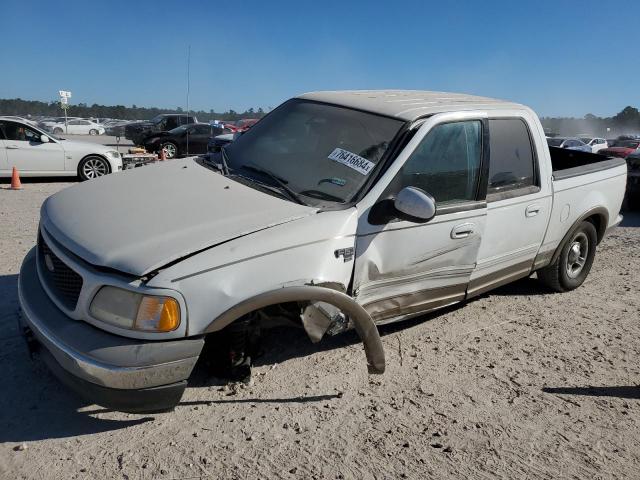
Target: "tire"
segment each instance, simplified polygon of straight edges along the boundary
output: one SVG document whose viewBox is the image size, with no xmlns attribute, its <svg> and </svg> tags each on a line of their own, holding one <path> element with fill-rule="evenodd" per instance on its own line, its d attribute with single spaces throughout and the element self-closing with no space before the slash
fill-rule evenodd
<svg viewBox="0 0 640 480">
<path fill-rule="evenodd" d="M 89 134 L 89 135 L 93 136 L 98 135 L 98 131 L 95 129 L 90 129 Z"/>
<path fill-rule="evenodd" d="M 92 155 L 83 159 L 78 166 L 78 175 L 82 181 L 88 180 L 106 175 L 110 173 L 110 166 L 106 159 L 96 155 Z"/>
<path fill-rule="evenodd" d="M 177 158 L 177 157 L 179 153 L 178 148 L 176 144 L 172 142 L 166 142 L 161 145 L 160 149 L 165 151 L 165 159 L 172 159 Z"/>
<path fill-rule="evenodd" d="M 539 280 L 554 291 L 561 292 L 570 291 L 582 285 L 589 272 L 594 260 L 597 241 L 597 233 L 593 223 L 584 220 L 571 235 L 563 247 L 555 261 L 547 266 L 537 271 Z"/>
<path fill-rule="evenodd" d="M 57 127 L 58 128 L 54 128 L 53 133 L 56 134 L 62 134 L 63 132 L 63 130 L 61 128 Z"/>
</svg>

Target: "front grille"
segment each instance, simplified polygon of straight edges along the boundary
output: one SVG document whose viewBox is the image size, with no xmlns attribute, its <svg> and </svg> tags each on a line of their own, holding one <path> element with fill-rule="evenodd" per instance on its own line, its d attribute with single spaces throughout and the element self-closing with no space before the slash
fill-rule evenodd
<svg viewBox="0 0 640 480">
<path fill-rule="evenodd" d="M 74 310 L 76 306 L 83 282 L 82 277 L 69 267 L 53 253 L 40 233 L 38 234 L 38 260 L 40 264 L 40 269 L 43 280 L 50 291 L 56 298 L 61 303 L 70 310 Z"/>
</svg>

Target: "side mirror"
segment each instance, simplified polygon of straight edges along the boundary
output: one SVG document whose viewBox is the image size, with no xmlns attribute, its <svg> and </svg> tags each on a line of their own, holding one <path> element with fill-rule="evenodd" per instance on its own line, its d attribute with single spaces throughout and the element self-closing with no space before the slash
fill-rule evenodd
<svg viewBox="0 0 640 480">
<path fill-rule="evenodd" d="M 409 217 L 405 220 L 420 222 L 426 222 L 430 220 L 435 216 L 436 210 L 435 200 L 431 195 L 416 187 L 409 186 L 404 188 L 399 192 L 394 201 L 394 208 L 404 216 Z"/>
<path fill-rule="evenodd" d="M 49 137 L 46 135 L 42 134 L 40 137 L 40 141 L 43 143 L 48 143 L 49 141 Z"/>
</svg>

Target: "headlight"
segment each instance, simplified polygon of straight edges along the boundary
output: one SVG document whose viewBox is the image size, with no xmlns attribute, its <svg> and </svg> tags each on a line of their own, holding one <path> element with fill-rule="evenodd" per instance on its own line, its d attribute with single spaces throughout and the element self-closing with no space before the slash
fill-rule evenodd
<svg viewBox="0 0 640 480">
<path fill-rule="evenodd" d="M 120 153 L 117 151 L 109 151 L 105 152 L 107 156 L 109 156 L 115 158 L 120 158 Z"/>
<path fill-rule="evenodd" d="M 153 332 L 167 332 L 175 330 L 180 325 L 180 308 L 178 303 L 174 298 L 165 296 L 146 295 L 111 286 L 103 286 L 95 296 L 90 307 L 90 312 L 95 318 L 115 326 L 128 329 Z"/>
</svg>

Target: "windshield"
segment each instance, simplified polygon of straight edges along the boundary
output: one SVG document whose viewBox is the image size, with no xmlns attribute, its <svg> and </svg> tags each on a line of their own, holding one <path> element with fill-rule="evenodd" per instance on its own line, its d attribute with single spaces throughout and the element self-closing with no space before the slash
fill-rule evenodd
<svg viewBox="0 0 640 480">
<path fill-rule="evenodd" d="M 561 145 L 564 140 L 563 138 L 547 138 L 547 142 L 549 146 L 556 147 L 562 146 Z"/>
<path fill-rule="evenodd" d="M 163 119 L 164 118 L 163 115 L 159 115 L 150 120 L 150 123 L 156 124 L 160 123 Z"/>
<path fill-rule="evenodd" d="M 293 99 L 282 105 L 255 125 L 226 148 L 229 168 L 242 174 L 265 170 L 280 180 L 295 193 L 306 197 L 305 202 L 319 204 L 314 199 L 341 203 L 350 202 L 370 176 L 384 155 L 389 145 L 403 125 L 403 121 L 356 110 L 299 99 Z"/>
<path fill-rule="evenodd" d="M 619 146 L 622 147 L 637 149 L 640 144 L 640 142 L 638 141 L 623 141 L 625 142 L 621 142 Z"/>
</svg>

